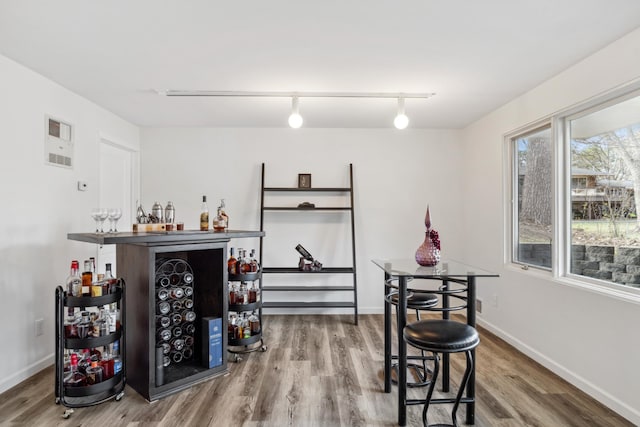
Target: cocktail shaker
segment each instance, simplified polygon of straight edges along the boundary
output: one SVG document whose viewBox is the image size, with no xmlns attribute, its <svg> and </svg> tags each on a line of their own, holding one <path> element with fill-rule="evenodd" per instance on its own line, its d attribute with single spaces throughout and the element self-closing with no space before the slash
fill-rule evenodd
<svg viewBox="0 0 640 427">
<path fill-rule="evenodd" d="M 172 202 L 168 201 L 167 205 L 166 205 L 164 213 L 165 215 L 164 220 L 165 218 L 165 223 L 173 223 L 175 220 L 175 208 Z"/>
</svg>

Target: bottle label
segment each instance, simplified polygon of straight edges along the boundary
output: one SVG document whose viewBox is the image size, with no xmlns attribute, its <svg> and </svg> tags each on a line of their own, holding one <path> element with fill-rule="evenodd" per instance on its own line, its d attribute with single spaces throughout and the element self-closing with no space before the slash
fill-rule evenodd
<svg viewBox="0 0 640 427">
<path fill-rule="evenodd" d="M 204 212 L 200 214 L 200 230 L 203 231 L 208 231 L 209 227 L 209 217 L 208 213 Z"/>
</svg>

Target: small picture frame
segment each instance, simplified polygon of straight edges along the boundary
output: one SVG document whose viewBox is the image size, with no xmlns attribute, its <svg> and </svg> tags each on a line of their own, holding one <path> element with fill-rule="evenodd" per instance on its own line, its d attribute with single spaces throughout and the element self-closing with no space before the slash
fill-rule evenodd
<svg viewBox="0 0 640 427">
<path fill-rule="evenodd" d="M 311 174 L 298 174 L 298 188 L 311 188 Z"/>
</svg>

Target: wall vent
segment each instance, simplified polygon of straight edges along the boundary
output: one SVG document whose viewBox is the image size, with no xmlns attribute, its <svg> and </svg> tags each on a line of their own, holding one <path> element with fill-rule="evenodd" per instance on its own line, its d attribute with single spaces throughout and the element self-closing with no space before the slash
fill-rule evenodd
<svg viewBox="0 0 640 427">
<path fill-rule="evenodd" d="M 45 116 L 45 162 L 50 165 L 58 166 L 73 169 L 73 139 L 74 133 L 72 125 L 49 116 Z"/>
</svg>

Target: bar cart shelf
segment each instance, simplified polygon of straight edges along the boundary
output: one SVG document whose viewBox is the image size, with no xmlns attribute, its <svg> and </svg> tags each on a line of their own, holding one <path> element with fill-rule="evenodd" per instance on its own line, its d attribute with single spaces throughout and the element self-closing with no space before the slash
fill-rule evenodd
<svg viewBox="0 0 640 427">
<path fill-rule="evenodd" d="M 106 295 L 94 297 L 75 297 L 68 295 L 61 286 L 57 287 L 55 293 L 56 338 L 55 361 L 55 403 L 63 405 L 68 408 L 76 408 L 96 405 L 112 399 L 119 401 L 123 397 L 126 382 L 125 343 L 125 325 L 124 280 L 118 279 L 115 292 Z M 119 343 L 120 355 L 122 363 L 120 371 L 104 381 L 89 385 L 75 387 L 64 385 L 64 364 L 65 350 L 78 350 L 102 347 L 117 342 Z M 120 326 L 115 332 L 96 337 L 74 338 L 66 336 L 64 320 L 66 308 L 100 307 L 115 303 L 121 314 Z M 73 409 L 66 409 L 62 418 L 67 418 L 73 413 Z"/>
<path fill-rule="evenodd" d="M 257 351 L 265 352 L 268 349 L 264 342 L 262 334 L 262 305 L 261 298 L 254 302 L 233 304 L 230 302 L 228 306 L 228 311 L 237 313 L 258 312 L 258 319 L 260 326 L 259 332 L 246 338 L 232 338 L 230 329 L 229 334 L 227 351 L 231 353 L 230 360 L 235 362 L 239 362 L 243 359 L 240 355 Z M 258 295 L 260 295 L 262 290 L 261 282 L 262 280 L 262 272 L 249 272 L 241 274 L 228 274 L 228 282 L 258 282 Z M 255 345 L 258 341 L 260 345 Z"/>
</svg>

